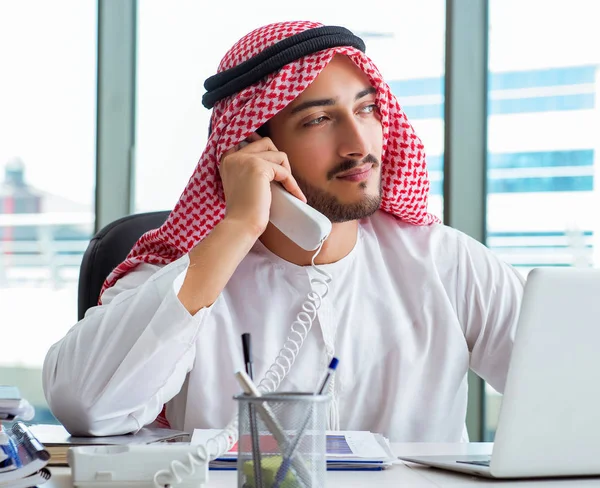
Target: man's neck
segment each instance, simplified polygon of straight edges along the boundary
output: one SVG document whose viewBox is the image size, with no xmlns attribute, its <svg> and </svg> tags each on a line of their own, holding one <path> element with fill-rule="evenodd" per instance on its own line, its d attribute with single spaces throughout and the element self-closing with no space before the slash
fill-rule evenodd
<svg viewBox="0 0 600 488">
<path fill-rule="evenodd" d="M 333 224 L 331 233 L 325 242 L 319 254 L 315 260 L 315 264 L 329 264 L 340 260 L 349 254 L 354 247 L 356 243 L 358 232 L 358 221 L 350 221 L 348 222 Z M 279 231 L 273 224 L 269 223 L 266 230 L 259 239 L 265 247 L 278 256 L 287 261 L 300 266 L 310 265 L 312 261 L 315 251 L 306 251 L 298 246 Z"/>
</svg>

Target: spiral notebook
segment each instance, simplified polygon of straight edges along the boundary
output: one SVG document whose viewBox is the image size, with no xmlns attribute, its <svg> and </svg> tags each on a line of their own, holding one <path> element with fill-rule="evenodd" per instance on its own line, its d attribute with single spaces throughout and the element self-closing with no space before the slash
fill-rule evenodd
<svg viewBox="0 0 600 488">
<path fill-rule="evenodd" d="M 25 488 L 39 485 L 50 479 L 50 472 L 45 468 L 51 456 L 45 448 L 23 423 L 17 421 L 11 427 L 0 432 L 0 488 L 8 487 L 15 488 Z"/>
<path fill-rule="evenodd" d="M 396 459 L 391 450 L 387 439 L 381 435 L 365 431 L 327 431 L 326 443 L 327 470 L 383 470 L 390 466 Z M 237 442 L 227 453 L 211 462 L 208 467 L 217 470 L 236 470 L 237 454 Z M 195 429 L 190 444 L 195 445 L 204 444 L 210 439 L 222 432 L 215 429 Z M 260 445 L 262 451 L 276 451 L 278 442 L 270 435 L 260 435 Z"/>
</svg>

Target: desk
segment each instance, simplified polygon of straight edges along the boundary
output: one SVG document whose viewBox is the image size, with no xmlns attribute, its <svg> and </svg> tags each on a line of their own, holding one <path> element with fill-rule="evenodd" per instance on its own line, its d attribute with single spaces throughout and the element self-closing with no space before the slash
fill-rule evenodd
<svg viewBox="0 0 600 488">
<path fill-rule="evenodd" d="M 373 472 L 327 472 L 327 484 L 331 487 L 357 487 L 397 488 L 401 487 L 420 488 L 443 488 L 448 487 L 459 488 L 485 485 L 499 487 L 537 488 L 544 486 L 554 486 L 558 488 L 577 487 L 600 487 L 600 478 L 509 481 L 498 481 L 485 479 L 458 473 L 453 473 L 399 461 L 397 465 L 383 471 Z M 391 444 L 393 452 L 397 455 L 413 456 L 418 455 L 465 455 L 491 454 L 492 443 L 450 444 L 412 443 Z M 210 471 L 208 488 L 231 488 L 236 486 L 237 474 L 233 471 Z M 53 479 L 41 487 L 46 488 L 72 488 L 70 468 L 51 468 Z"/>
</svg>

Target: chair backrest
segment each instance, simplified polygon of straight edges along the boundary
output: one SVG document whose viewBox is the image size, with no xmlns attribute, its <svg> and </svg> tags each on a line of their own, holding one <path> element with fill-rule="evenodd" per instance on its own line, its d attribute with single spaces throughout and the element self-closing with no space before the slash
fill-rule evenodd
<svg viewBox="0 0 600 488">
<path fill-rule="evenodd" d="M 170 212 L 166 211 L 153 212 L 136 214 L 121 218 L 109 224 L 99 231 L 91 240 L 84 254 L 80 269 L 80 273 L 78 285 L 78 320 L 82 319 L 89 308 L 97 305 L 101 288 L 105 280 L 113 269 L 123 261 L 139 238 L 147 231 L 160 227 L 166 220 Z"/>
</svg>

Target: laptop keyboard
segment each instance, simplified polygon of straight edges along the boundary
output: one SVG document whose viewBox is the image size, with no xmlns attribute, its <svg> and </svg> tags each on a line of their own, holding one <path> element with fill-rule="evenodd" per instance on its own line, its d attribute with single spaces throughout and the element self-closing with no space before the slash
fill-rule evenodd
<svg viewBox="0 0 600 488">
<path fill-rule="evenodd" d="M 486 459 L 488 460 L 480 460 L 474 461 L 476 460 L 470 461 L 455 461 L 458 463 L 469 464 L 481 466 L 489 467 L 491 459 Z"/>
</svg>

